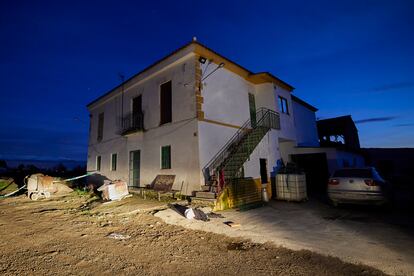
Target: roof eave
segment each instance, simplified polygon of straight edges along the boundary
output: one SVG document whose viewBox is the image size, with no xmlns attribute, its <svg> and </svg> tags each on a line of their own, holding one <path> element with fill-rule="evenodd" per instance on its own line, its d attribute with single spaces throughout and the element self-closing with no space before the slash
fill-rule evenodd
<svg viewBox="0 0 414 276">
<path fill-rule="evenodd" d="M 294 95 L 291 95 L 292 100 L 293 100 L 298 103 L 306 107 L 312 111 L 315 112 L 319 111 L 318 110 L 318 108 L 317 108 L 303 100 Z"/>
<path fill-rule="evenodd" d="M 120 84 L 110 90 L 89 103 L 86 106 L 88 109 L 96 103 L 103 99 L 127 83 L 141 74 L 149 70 L 160 63 L 184 49 L 191 45 L 197 45 L 217 56 L 221 59 L 229 63 L 234 67 L 239 69 L 246 80 L 250 81 L 256 84 L 261 83 L 272 82 L 291 92 L 294 90 L 294 87 L 285 82 L 268 72 L 264 72 L 254 73 L 235 62 L 225 57 L 197 41 L 192 41 L 175 50 L 166 56 L 158 60 L 132 76 Z M 196 48 L 192 51 L 197 54 L 202 54 L 201 50 Z M 229 64 L 225 65 L 225 67 L 229 68 Z"/>
<path fill-rule="evenodd" d="M 183 46 L 179 48 L 178 48 L 166 56 L 158 60 L 145 68 L 132 76 L 120 84 L 110 90 L 97 98 L 86 105 L 87 108 L 91 107 L 91 106 L 107 96 L 127 83 L 138 76 L 147 71 L 175 54 L 193 44 L 193 40 Z"/>
</svg>

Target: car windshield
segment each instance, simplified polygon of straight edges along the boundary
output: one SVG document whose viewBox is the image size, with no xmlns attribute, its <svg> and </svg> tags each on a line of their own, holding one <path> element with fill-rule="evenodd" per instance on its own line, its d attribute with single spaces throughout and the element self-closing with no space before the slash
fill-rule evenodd
<svg viewBox="0 0 414 276">
<path fill-rule="evenodd" d="M 372 176 L 372 171 L 369 169 L 344 169 L 342 170 L 337 170 L 334 174 L 333 176 L 336 177 L 346 177 L 365 178 L 371 178 Z"/>
</svg>

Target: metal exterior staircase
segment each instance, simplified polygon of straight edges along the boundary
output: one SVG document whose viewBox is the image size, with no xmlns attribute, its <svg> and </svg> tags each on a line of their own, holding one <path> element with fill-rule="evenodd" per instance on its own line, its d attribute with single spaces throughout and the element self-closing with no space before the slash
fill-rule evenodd
<svg viewBox="0 0 414 276">
<path fill-rule="evenodd" d="M 272 110 L 264 108 L 261 108 L 256 112 L 256 116 L 251 120 L 246 121 L 243 125 L 223 147 L 210 161 L 203 169 L 203 172 L 206 182 L 203 188 L 205 194 L 207 189 L 212 193 L 216 194 L 217 190 L 217 184 L 219 177 L 219 172 L 222 171 L 225 182 L 229 182 L 234 179 L 240 178 L 240 171 L 243 165 L 248 159 L 262 139 L 270 129 L 280 129 L 280 118 L 278 113 Z M 202 197 L 199 196 L 196 193 L 196 197 Z"/>
</svg>

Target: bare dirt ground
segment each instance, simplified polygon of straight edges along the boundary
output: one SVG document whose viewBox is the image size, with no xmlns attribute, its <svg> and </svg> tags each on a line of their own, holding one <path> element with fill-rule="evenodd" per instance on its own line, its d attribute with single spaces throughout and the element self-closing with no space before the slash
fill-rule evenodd
<svg viewBox="0 0 414 276">
<path fill-rule="evenodd" d="M 177 225 L 194 230 L 199 230 L 221 234 L 231 237 L 238 237 L 247 238 L 257 243 L 270 242 L 294 250 L 304 249 L 319 253 L 337 257 L 344 261 L 354 263 L 360 263 L 377 268 L 392 275 L 414 275 L 414 218 L 409 210 L 403 212 L 402 210 L 396 211 L 373 206 L 354 205 L 335 208 L 314 200 L 300 203 L 277 201 L 271 200 L 267 206 L 246 211 L 228 210 L 221 212 L 224 217 L 205 222 L 188 220 L 170 209 L 157 212 L 155 216 L 170 224 Z M 224 224 L 225 220 L 239 223 L 241 227 L 231 228 Z"/>
<path fill-rule="evenodd" d="M 73 195 L 61 198 L 33 202 L 22 196 L 0 200 L 0 274 L 5 275 L 114 275 L 162 275 L 169 274 L 202 275 L 222 274 L 227 275 L 344 275 L 383 275 L 380 271 L 366 266 L 346 263 L 337 258 L 324 256 L 305 250 L 295 251 L 279 247 L 268 243 L 257 244 L 244 240 L 206 232 L 186 229 L 182 227 L 166 224 L 152 215 L 155 210 L 165 208 L 165 204 L 135 197 L 109 204 L 102 204 L 94 202 L 88 203 L 88 197 Z M 124 240 L 111 238 L 112 232 L 120 235 Z"/>
</svg>

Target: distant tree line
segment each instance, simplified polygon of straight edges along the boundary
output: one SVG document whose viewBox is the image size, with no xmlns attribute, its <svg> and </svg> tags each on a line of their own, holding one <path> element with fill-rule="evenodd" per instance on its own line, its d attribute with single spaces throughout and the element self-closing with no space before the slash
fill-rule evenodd
<svg viewBox="0 0 414 276">
<path fill-rule="evenodd" d="M 0 177 L 9 177 L 14 178 L 15 182 L 20 186 L 23 182 L 24 177 L 37 173 L 42 173 L 42 174 L 65 179 L 73 177 L 82 175 L 86 173 L 86 166 L 81 166 L 79 165 L 69 170 L 63 163 L 59 163 L 55 166 L 51 168 L 39 168 L 32 164 L 26 164 L 28 165 L 21 164 L 15 168 L 8 168 L 6 161 L 0 159 L 0 168 L 3 168 L 0 171 Z"/>
</svg>

